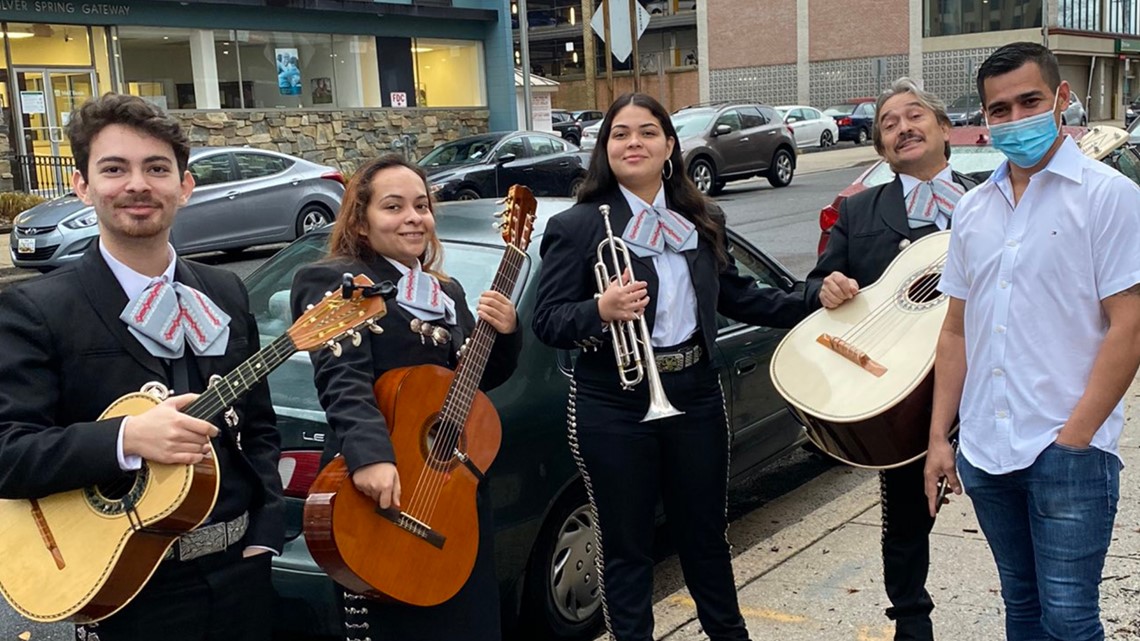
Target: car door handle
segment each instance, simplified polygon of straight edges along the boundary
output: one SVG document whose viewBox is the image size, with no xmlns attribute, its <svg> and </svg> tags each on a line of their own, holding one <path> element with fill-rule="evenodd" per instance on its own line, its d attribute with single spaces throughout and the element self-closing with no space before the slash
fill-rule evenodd
<svg viewBox="0 0 1140 641">
<path fill-rule="evenodd" d="M 750 374 L 756 370 L 758 364 L 756 360 L 752 358 L 744 358 L 736 361 L 734 364 L 734 371 L 737 376 L 744 376 Z"/>
<path fill-rule="evenodd" d="M 528 167 L 523 169 L 523 172 L 532 172 L 536 169 L 533 167 Z"/>
<path fill-rule="evenodd" d="M 749 139 L 749 137 L 744 137 L 740 139 L 740 142 L 747 142 Z"/>
<path fill-rule="evenodd" d="M 774 135 L 778 132 L 777 131 L 773 129 L 774 130 L 770 130 L 766 133 L 769 135 Z"/>
<path fill-rule="evenodd" d="M 295 178 L 291 180 L 291 182 L 292 186 L 296 186 L 300 184 L 301 180 L 299 178 Z"/>
<path fill-rule="evenodd" d="M 558 166 L 562 167 L 566 167 L 569 166 L 569 161 L 563 160 L 558 163 Z"/>
<path fill-rule="evenodd" d="M 226 194 L 225 197 L 230 200 L 234 200 L 239 193 L 238 191 L 231 191 Z"/>
</svg>

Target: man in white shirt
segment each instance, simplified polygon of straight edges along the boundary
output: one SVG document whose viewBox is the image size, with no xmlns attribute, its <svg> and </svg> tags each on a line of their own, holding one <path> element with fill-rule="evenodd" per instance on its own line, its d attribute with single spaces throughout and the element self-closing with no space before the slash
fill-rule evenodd
<svg viewBox="0 0 1140 641">
<path fill-rule="evenodd" d="M 1099 616 L 1099 584 L 1118 502 L 1120 461 L 1117 447 L 1123 424 L 1122 398 L 1140 362 L 1140 188 L 1114 170 L 1083 155 L 1071 139 L 1060 134 L 1058 124 L 1070 91 L 1050 50 L 1033 43 L 1013 43 L 999 49 L 979 67 L 977 84 L 994 145 L 1009 158 L 985 183 L 962 197 L 956 209 L 948 258 L 939 288 L 952 298 L 937 350 L 934 406 L 925 481 L 930 510 L 935 510 L 938 480 L 945 475 L 952 491 L 969 493 L 998 568 L 1006 610 L 1006 635 L 1012 641 L 1080 641 L 1105 639 Z M 946 437 L 957 414 L 960 418 L 960 450 L 956 460 Z"/>
</svg>

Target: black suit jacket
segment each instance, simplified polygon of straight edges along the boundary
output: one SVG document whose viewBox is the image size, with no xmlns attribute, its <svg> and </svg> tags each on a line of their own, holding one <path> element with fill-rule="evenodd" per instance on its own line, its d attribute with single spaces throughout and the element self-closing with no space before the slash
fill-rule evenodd
<svg viewBox="0 0 1140 641">
<path fill-rule="evenodd" d="M 0 435 L 0 498 L 36 498 L 122 478 L 117 457 L 117 437 L 122 418 L 95 420 L 115 399 L 155 380 L 171 386 L 162 364 L 133 337 L 119 317 L 129 300 L 94 244 L 78 262 L 14 286 L 0 294 Z M 267 384 L 263 381 L 235 404 L 242 455 L 233 457 L 239 469 L 221 469 L 221 474 L 244 474 L 255 488 L 245 545 L 260 545 L 281 551 L 284 541 L 284 505 L 279 473 L 280 440 Z M 174 279 L 204 292 L 231 317 L 229 342 L 224 356 L 195 358 L 204 381 L 213 374 L 226 375 L 258 350 L 258 335 L 241 279 L 227 271 L 178 259 Z M 213 423 L 228 431 L 220 416 Z"/>
<path fill-rule="evenodd" d="M 600 346 L 598 350 L 584 350 L 575 367 L 576 376 L 616 383 L 617 377 L 611 342 L 597 309 L 594 267 L 597 260 L 596 249 L 605 236 L 604 224 L 598 206 L 604 203 L 610 206 L 610 222 L 616 238 L 620 236 L 632 216 L 628 203 L 620 191 L 616 189 L 601 201 L 578 204 L 552 218 L 547 225 L 541 241 L 542 265 L 532 329 L 542 342 L 560 349 Z M 703 237 L 695 250 L 684 252 L 697 300 L 697 316 L 702 346 L 711 355 L 717 333 L 716 312 L 748 324 L 790 328 L 803 317 L 806 311 L 800 298 L 772 288 L 761 288 L 752 280 L 741 275 L 731 257 L 726 265 L 719 267 L 714 249 Z M 639 257 L 630 252 L 635 279 L 646 281 L 650 300 L 644 315 L 652 333 L 659 283 L 653 259 Z M 713 214 L 719 224 L 724 225 L 724 214 L 714 207 Z"/>
<path fill-rule="evenodd" d="M 861 288 L 876 282 L 901 250 L 900 243 L 904 240 L 913 241 L 939 230 L 935 224 L 913 229 L 909 226 L 901 179 L 897 175 L 892 182 L 874 187 L 842 200 L 838 220 L 831 229 L 828 243 L 816 266 L 807 277 L 804 296 L 808 310 L 821 308 L 819 296 L 823 281 L 831 273 L 837 271 L 855 280 Z M 976 186 L 977 182 L 965 175 L 953 171 L 953 180 L 968 190 Z"/>
<path fill-rule="evenodd" d="M 466 294 L 457 280 L 441 282 L 442 290 L 456 303 L 457 327 L 450 329 L 450 344 L 437 346 L 411 331 L 410 324 L 414 316 L 392 301 L 388 302 L 386 315 L 378 321 L 383 334 L 363 333 L 366 343 L 359 348 L 346 346 L 340 357 L 334 357 L 327 349 L 310 352 L 317 391 L 330 428 L 326 438 L 323 463 L 342 452 L 350 473 L 368 464 L 384 462 L 397 463 L 386 422 L 374 398 L 373 385 L 382 374 L 394 368 L 432 364 L 454 369 L 457 363 L 457 350 L 474 329 L 476 321 L 467 305 Z M 316 303 L 338 286 L 344 273 L 364 274 L 377 283 L 384 281 L 399 282 L 400 271 L 383 257 L 366 263 L 337 257 L 307 266 L 295 273 L 291 296 L 292 317 L 298 318 L 308 305 Z M 484 392 L 504 383 L 513 374 L 521 347 L 521 330 L 517 328 L 513 334 L 496 336 L 480 385 Z"/>
</svg>

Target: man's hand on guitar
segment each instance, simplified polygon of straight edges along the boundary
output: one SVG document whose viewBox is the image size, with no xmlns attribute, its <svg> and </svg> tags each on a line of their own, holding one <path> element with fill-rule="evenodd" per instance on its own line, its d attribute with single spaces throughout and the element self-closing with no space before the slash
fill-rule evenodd
<svg viewBox="0 0 1140 641">
<path fill-rule="evenodd" d="M 355 486 L 359 491 L 376 501 L 380 507 L 386 509 L 392 506 L 399 508 L 401 490 L 396 465 L 391 463 L 376 463 L 361 467 L 352 473 L 352 479 Z"/>
<path fill-rule="evenodd" d="M 945 491 L 940 491 L 940 481 L 944 478 L 949 490 L 958 495 L 962 494 L 962 487 L 956 472 L 955 455 L 953 447 L 946 438 L 932 438 L 929 447 L 924 472 L 924 479 L 925 493 L 928 499 L 928 506 L 931 517 L 935 517 L 941 503 L 945 501 Z"/>
<path fill-rule="evenodd" d="M 833 309 L 855 296 L 859 291 L 858 282 L 837 271 L 828 275 L 823 281 L 819 296 L 820 302 L 824 308 Z"/>
<path fill-rule="evenodd" d="M 175 396 L 144 412 L 129 418 L 123 430 L 123 454 L 136 455 L 146 460 L 166 464 L 178 464 L 191 465 L 200 462 L 210 452 L 209 439 L 218 433 L 218 428 L 211 423 L 183 414 L 180 410 L 198 397 L 197 393 Z"/>
</svg>

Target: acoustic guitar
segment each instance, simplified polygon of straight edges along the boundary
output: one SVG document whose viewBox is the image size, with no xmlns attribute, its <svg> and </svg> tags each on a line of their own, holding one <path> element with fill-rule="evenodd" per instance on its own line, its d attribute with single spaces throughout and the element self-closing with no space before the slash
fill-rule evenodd
<svg viewBox="0 0 1140 641">
<path fill-rule="evenodd" d="M 221 477 L 211 448 L 211 455 L 194 465 L 162 464 L 144 461 L 141 469 L 116 482 L 75 490 L 31 500 L 0 500 L 0 592 L 20 615 L 38 622 L 70 621 L 82 624 L 105 619 L 121 609 L 142 589 L 179 536 L 203 524 L 216 502 Z M 362 326 L 378 331 L 375 319 L 386 314 L 384 296 L 396 290 L 390 282 L 375 286 L 366 276 L 346 277 L 343 285 L 305 313 L 286 332 L 224 377 L 215 377 L 204 392 L 181 411 L 201 420 L 212 420 L 295 353 L 328 347 L 339 355 L 341 338 L 349 335 L 358 346 Z M 161 403 L 170 394 L 161 383 L 149 383 L 142 391 L 121 396 L 98 419 L 138 415 Z"/>
<path fill-rule="evenodd" d="M 381 509 L 373 499 L 357 490 L 342 456 L 335 457 L 315 479 L 304 509 L 304 536 L 312 556 L 331 578 L 351 591 L 377 599 L 423 606 L 440 604 L 455 595 L 471 575 L 480 541 L 475 494 L 478 485 L 497 454 L 501 440 L 501 426 L 497 412 L 485 394 L 478 389 L 497 332 L 486 322 L 479 319 L 455 371 L 429 364 L 386 371 L 373 386 L 377 403 L 386 420 L 396 457 L 404 507 Z M 490 288 L 509 297 L 525 262 L 537 203 L 528 188 L 517 185 L 510 188 L 501 226 L 507 246 Z"/>
<path fill-rule="evenodd" d="M 809 439 L 826 453 L 849 465 L 877 469 L 897 467 L 922 457 L 927 449 L 933 394 L 933 367 L 937 341 L 948 307 L 948 298 L 937 289 L 948 249 L 950 231 L 932 233 L 909 245 L 894 259 L 880 279 L 837 308 L 817 310 L 789 332 L 774 351 L 770 366 L 771 379 L 797 419 L 805 426 Z"/>
</svg>

